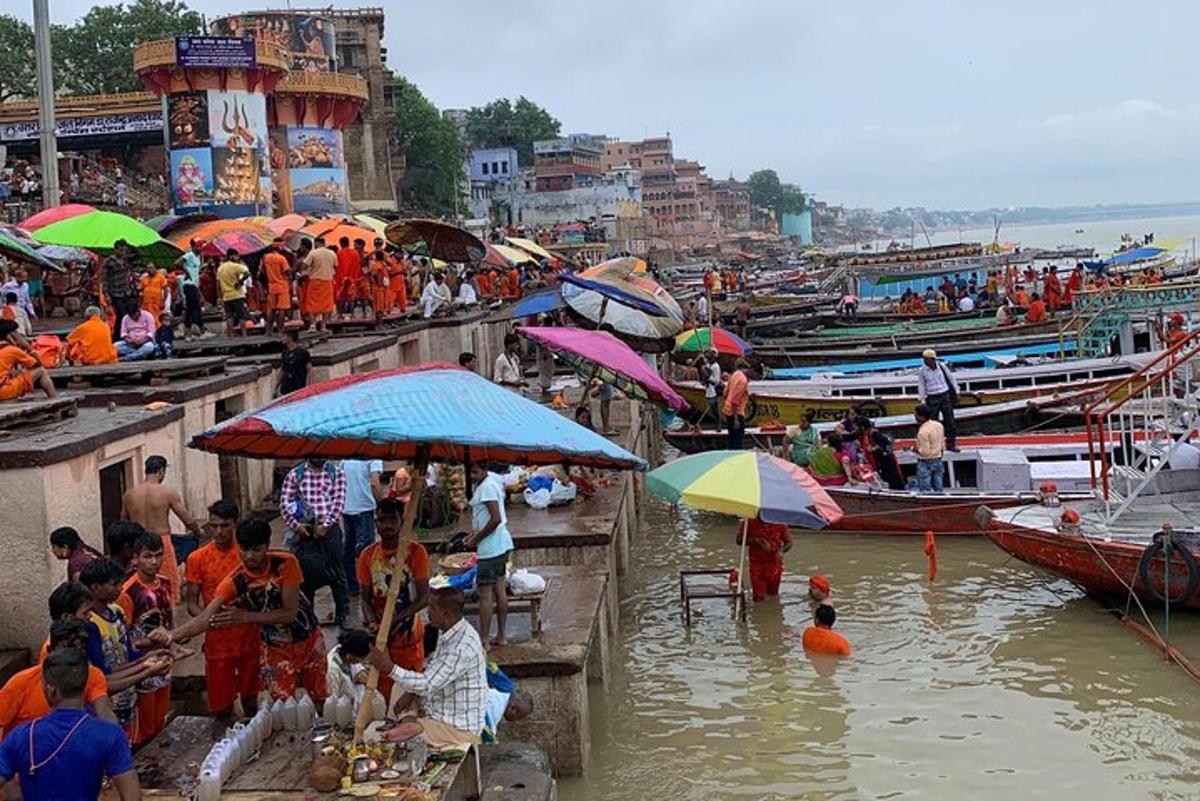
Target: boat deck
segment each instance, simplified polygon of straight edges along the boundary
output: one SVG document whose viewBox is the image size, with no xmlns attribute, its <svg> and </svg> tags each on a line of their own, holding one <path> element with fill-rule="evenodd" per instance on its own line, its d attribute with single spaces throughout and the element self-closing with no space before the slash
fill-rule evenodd
<svg viewBox="0 0 1200 801">
<path fill-rule="evenodd" d="M 1102 503 L 1086 511 L 1081 509 L 1081 530 L 1091 535 L 1108 540 L 1127 542 L 1148 542 L 1164 523 L 1171 523 L 1176 530 L 1189 530 L 1195 528 L 1195 520 L 1200 519 L 1200 490 L 1140 497 L 1112 526 L 1104 522 L 1104 509 Z M 1061 510 L 1032 505 L 1016 509 L 1002 509 L 995 512 L 1000 519 L 1027 527 L 1045 531 L 1053 531 Z"/>
</svg>

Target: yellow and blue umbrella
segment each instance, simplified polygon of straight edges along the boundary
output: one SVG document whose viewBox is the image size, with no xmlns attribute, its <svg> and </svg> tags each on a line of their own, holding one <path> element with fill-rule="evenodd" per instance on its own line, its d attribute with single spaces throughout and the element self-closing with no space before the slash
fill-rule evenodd
<svg viewBox="0 0 1200 801">
<path fill-rule="evenodd" d="M 791 463 L 763 452 L 720 450 L 686 456 L 657 468 L 646 475 L 646 487 L 673 503 L 683 503 L 694 508 L 748 518 L 760 517 L 764 522 L 818 529 L 838 521 L 843 516 L 840 508 L 807 471 Z"/>
</svg>

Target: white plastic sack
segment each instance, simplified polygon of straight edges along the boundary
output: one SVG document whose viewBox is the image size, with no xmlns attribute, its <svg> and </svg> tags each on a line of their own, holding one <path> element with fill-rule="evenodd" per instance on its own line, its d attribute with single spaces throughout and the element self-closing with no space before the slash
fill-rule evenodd
<svg viewBox="0 0 1200 801">
<path fill-rule="evenodd" d="M 513 595 L 526 595 L 544 592 L 546 587 L 546 580 L 539 575 L 522 568 L 513 572 L 508 579 L 508 586 Z"/>
<path fill-rule="evenodd" d="M 510 490 L 518 485 L 523 477 L 524 473 L 524 468 L 514 466 L 503 477 L 506 488 Z"/>
<path fill-rule="evenodd" d="M 575 499 L 577 492 L 576 486 L 572 483 L 562 483 L 556 478 L 550 491 L 550 504 L 557 505 L 567 503 Z"/>
<path fill-rule="evenodd" d="M 532 508 L 537 509 L 545 509 L 549 507 L 551 503 L 551 490 L 545 489 L 534 491 L 527 489 L 524 492 L 524 498 L 527 505 Z"/>
</svg>

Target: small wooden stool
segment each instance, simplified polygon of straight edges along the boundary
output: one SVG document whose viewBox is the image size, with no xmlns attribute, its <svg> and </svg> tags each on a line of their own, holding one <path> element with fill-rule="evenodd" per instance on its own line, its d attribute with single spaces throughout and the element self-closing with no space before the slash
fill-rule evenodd
<svg viewBox="0 0 1200 801">
<path fill-rule="evenodd" d="M 725 598 L 734 600 L 735 615 L 745 621 L 747 604 L 746 599 L 747 591 L 744 585 L 740 590 L 732 587 L 696 587 L 689 584 L 688 578 L 699 576 L 717 576 L 726 577 L 730 575 L 732 569 L 693 569 L 680 571 L 680 584 L 681 602 L 685 626 L 690 627 L 691 623 L 692 601 L 696 600 Z"/>
</svg>

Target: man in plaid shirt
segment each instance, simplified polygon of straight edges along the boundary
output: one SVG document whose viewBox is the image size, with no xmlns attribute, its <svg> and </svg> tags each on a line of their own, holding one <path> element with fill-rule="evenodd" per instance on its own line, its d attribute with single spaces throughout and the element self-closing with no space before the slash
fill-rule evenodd
<svg viewBox="0 0 1200 801">
<path fill-rule="evenodd" d="M 343 534 L 340 523 L 345 501 L 346 481 L 344 472 L 338 464 L 320 459 L 309 459 L 295 467 L 286 476 L 281 489 L 279 506 L 287 531 L 284 541 L 286 547 L 298 557 L 304 576 L 301 592 L 314 604 L 315 591 L 328 585 L 333 595 L 335 606 L 335 620 L 339 627 L 345 628 L 350 612 L 348 581 L 343 564 Z"/>
<path fill-rule="evenodd" d="M 482 730 L 488 695 L 486 656 L 478 633 L 464 618 L 464 600 L 460 591 L 453 588 L 442 588 L 433 592 L 428 610 L 429 620 L 440 632 L 435 651 L 422 674 L 395 666 L 387 654 L 372 644 L 367 660 L 381 673 L 390 676 L 396 687 L 406 692 L 397 703 L 396 715 L 402 722 L 382 734 L 385 741 L 402 742 L 420 735 L 432 750 L 465 749 L 475 742 Z"/>
</svg>

